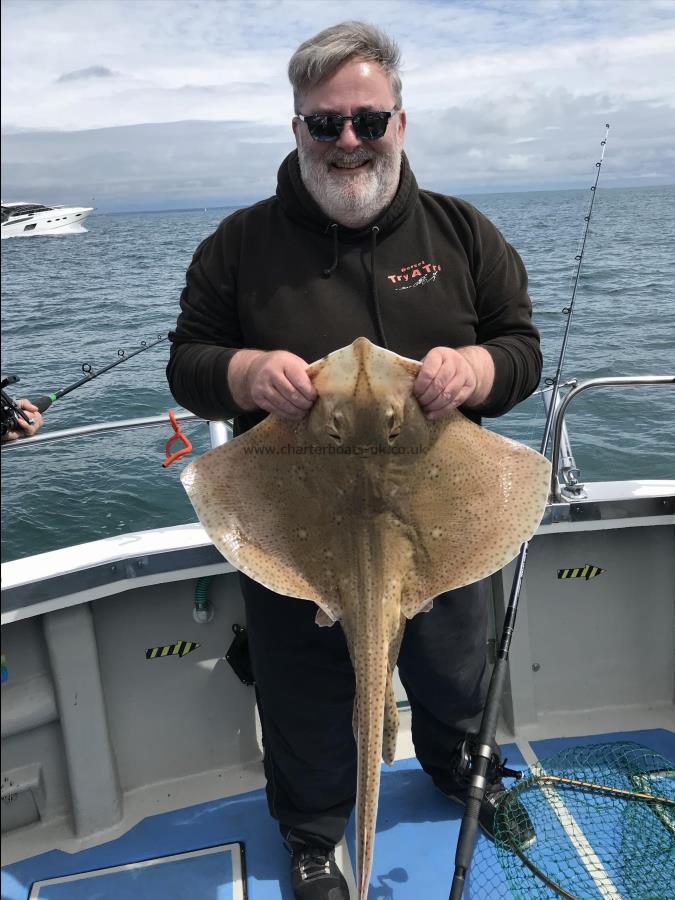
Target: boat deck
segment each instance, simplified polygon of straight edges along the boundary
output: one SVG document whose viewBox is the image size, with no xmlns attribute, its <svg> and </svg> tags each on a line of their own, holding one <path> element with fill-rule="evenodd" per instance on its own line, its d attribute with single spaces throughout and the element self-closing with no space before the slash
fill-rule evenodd
<svg viewBox="0 0 675 900">
<path fill-rule="evenodd" d="M 187 806 L 146 817 L 117 838 L 73 853 L 54 850 L 5 866 L 2 877 L 2 900 L 136 900 L 183 900 L 187 897 L 212 900 L 291 900 L 288 855 L 269 816 L 263 789 Z M 383 769 L 375 857 L 368 900 L 442 900 L 448 895 L 462 810 L 441 796 L 412 756 Z M 568 746 L 633 740 L 675 761 L 675 731 L 665 728 L 565 737 L 502 745 L 510 766 L 521 769 Z M 491 900 L 512 897 L 493 847 L 482 834 L 464 894 L 467 900 Z M 353 888 L 350 859 L 354 858 L 353 822 L 337 856 Z"/>
</svg>

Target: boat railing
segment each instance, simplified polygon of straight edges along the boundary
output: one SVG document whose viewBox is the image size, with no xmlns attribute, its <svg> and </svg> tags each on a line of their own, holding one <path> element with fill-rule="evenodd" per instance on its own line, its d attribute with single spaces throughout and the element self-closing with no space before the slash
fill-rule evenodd
<svg viewBox="0 0 675 900">
<path fill-rule="evenodd" d="M 557 503 L 577 500 L 584 496 L 584 486 L 575 463 L 565 421 L 565 416 L 569 406 L 580 394 L 594 388 L 608 387 L 675 385 L 675 375 L 657 376 L 622 376 L 590 379 L 583 382 L 570 382 L 571 388 L 563 399 L 557 398 L 552 430 L 553 438 L 551 459 L 552 467 L 550 501 Z M 168 427 L 167 415 L 160 415 L 92 424 L 43 433 L 2 444 L 2 451 L 17 450 L 37 445 L 81 436 L 107 433 L 114 431 L 150 427 Z M 208 422 L 212 447 L 217 447 L 232 437 L 232 424 L 230 420 Z M 179 422 L 195 421 L 207 424 L 207 421 L 187 411 L 180 411 L 175 414 Z M 550 392 L 544 392 L 546 404 L 551 402 Z"/>
<path fill-rule="evenodd" d="M 565 415 L 571 403 L 583 392 L 599 387 L 609 387 L 675 385 L 675 375 L 666 375 L 662 376 L 622 376 L 591 379 L 580 383 L 573 387 L 560 402 L 554 414 L 552 454 L 551 453 L 552 467 L 550 501 L 558 503 L 579 499 L 583 494 L 583 485 L 579 478 L 579 473 L 575 466 L 566 464 L 567 451 L 563 447 L 563 430 L 565 426 Z"/>
<path fill-rule="evenodd" d="M 2 444 L 2 450 L 15 450 L 50 442 L 87 435 L 100 434 L 121 430 L 149 427 L 159 427 L 170 428 L 170 423 L 166 415 L 143 417 L 99 423 L 40 433 L 33 436 Z M 231 422 L 209 422 L 209 426 L 216 426 L 211 431 L 212 446 L 216 446 L 224 442 L 222 433 L 231 427 Z M 197 421 L 206 424 L 206 421 L 192 413 L 185 411 L 174 414 L 178 422 Z M 214 429 L 217 435 L 214 439 Z"/>
<path fill-rule="evenodd" d="M 570 480 L 570 483 L 581 484 L 581 474 L 577 466 L 573 452 L 566 422 L 563 419 L 561 427 L 561 439 L 560 456 L 556 470 L 558 479 Z M 566 388 L 575 388 L 578 383 L 577 379 L 571 379 L 560 386 L 556 393 L 555 404 L 556 411 L 558 410 L 562 401 L 562 391 Z M 538 392 L 542 397 L 547 415 L 553 398 L 553 384 Z M 576 498 L 585 497 L 585 493 L 581 487 Z"/>
</svg>

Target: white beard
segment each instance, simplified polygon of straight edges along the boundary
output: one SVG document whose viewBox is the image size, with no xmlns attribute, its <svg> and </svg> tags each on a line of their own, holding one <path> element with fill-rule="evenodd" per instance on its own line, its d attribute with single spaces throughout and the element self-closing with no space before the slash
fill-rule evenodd
<svg viewBox="0 0 675 900">
<path fill-rule="evenodd" d="M 333 152 L 317 159 L 307 152 L 305 141 L 301 140 L 298 146 L 299 163 L 302 180 L 311 196 L 328 217 L 342 225 L 353 228 L 362 227 L 373 221 L 389 206 L 395 195 L 399 184 L 402 147 L 398 144 L 388 153 L 371 153 L 367 147 L 361 146 L 350 154 L 336 148 Z M 332 172 L 332 163 L 339 162 L 357 163 L 372 159 L 372 164 L 366 171 L 347 177 Z"/>
</svg>

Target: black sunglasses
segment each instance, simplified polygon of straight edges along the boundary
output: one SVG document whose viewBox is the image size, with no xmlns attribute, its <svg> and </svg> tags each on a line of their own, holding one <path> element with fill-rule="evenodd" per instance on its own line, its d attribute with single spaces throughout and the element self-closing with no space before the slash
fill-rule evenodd
<svg viewBox="0 0 675 900">
<path fill-rule="evenodd" d="M 338 114 L 315 114 L 307 115 L 297 114 L 299 119 L 307 125 L 310 135 L 314 140 L 326 142 L 335 141 L 339 138 L 346 121 L 350 120 L 358 138 L 362 140 L 376 140 L 382 138 L 386 131 L 389 120 L 397 111 L 397 107 L 390 111 L 368 111 L 349 116 L 345 116 Z"/>
</svg>

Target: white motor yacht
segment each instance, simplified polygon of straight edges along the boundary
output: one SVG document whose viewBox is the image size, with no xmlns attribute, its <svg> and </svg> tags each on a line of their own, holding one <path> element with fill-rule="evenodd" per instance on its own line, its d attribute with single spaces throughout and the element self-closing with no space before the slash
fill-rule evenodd
<svg viewBox="0 0 675 900">
<path fill-rule="evenodd" d="M 2 239 L 10 237 L 40 234 L 50 234 L 79 231 L 83 222 L 93 211 L 94 207 L 72 207 L 56 206 L 52 207 L 39 204 L 22 202 L 3 202 L 1 206 L 1 233 Z"/>
</svg>

